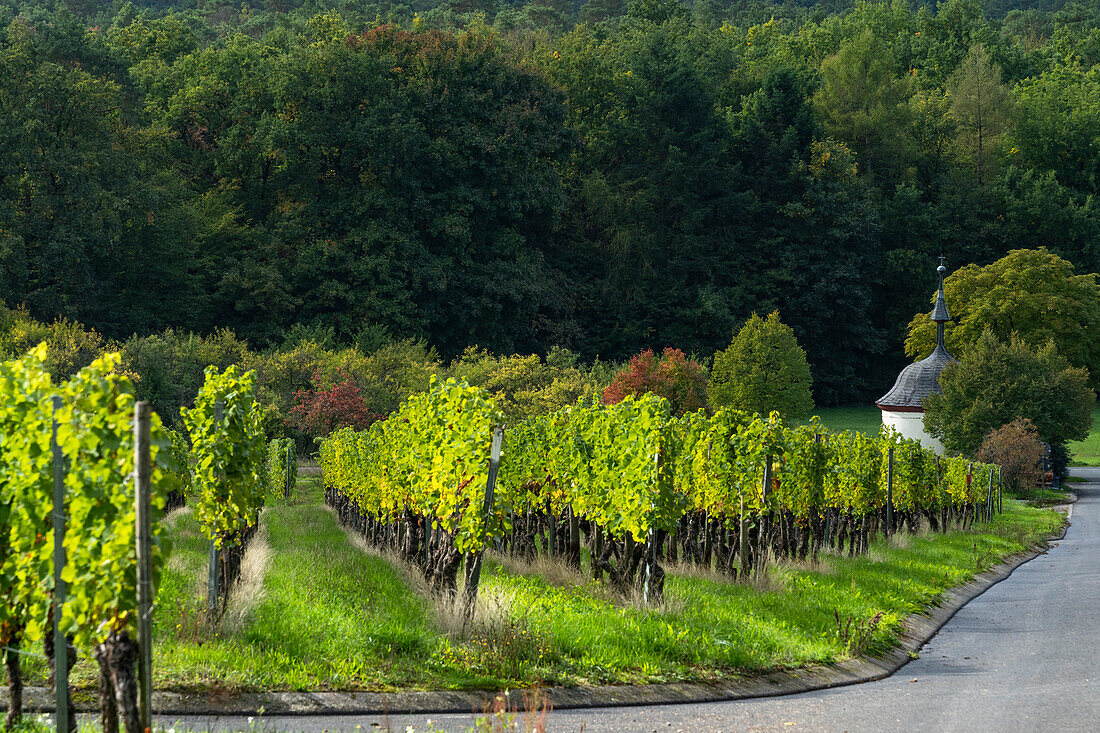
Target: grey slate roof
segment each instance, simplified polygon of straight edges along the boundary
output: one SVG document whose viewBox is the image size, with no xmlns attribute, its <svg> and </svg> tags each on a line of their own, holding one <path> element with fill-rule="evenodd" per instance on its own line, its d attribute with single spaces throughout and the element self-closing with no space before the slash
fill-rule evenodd
<svg viewBox="0 0 1100 733">
<path fill-rule="evenodd" d="M 875 402 L 880 409 L 888 410 L 892 408 L 923 408 L 923 401 L 927 396 L 942 392 L 937 379 L 944 368 L 957 361 L 946 350 L 942 345 L 938 345 L 931 355 L 922 360 L 906 366 L 898 376 L 892 389 Z"/>
<path fill-rule="evenodd" d="M 940 374 L 944 368 L 958 361 L 946 351 L 944 340 L 945 324 L 951 320 L 946 303 L 943 286 L 944 277 L 946 270 L 942 263 L 937 269 L 939 285 L 931 320 L 937 324 L 937 344 L 932 354 L 922 360 L 905 367 L 898 376 L 892 389 L 875 402 L 880 409 L 923 409 L 924 399 L 932 394 L 937 394 L 941 392 L 938 380 Z"/>
<path fill-rule="evenodd" d="M 942 286 L 938 293 L 933 312 L 931 315 L 931 321 L 938 323 L 945 323 L 951 320 L 947 307 L 943 291 Z"/>
</svg>

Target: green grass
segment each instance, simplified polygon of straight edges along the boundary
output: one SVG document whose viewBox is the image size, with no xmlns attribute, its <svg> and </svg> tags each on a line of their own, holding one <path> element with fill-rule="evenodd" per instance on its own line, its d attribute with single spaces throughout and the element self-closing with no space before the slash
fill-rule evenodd
<svg viewBox="0 0 1100 733">
<path fill-rule="evenodd" d="M 1029 506 L 1040 507 L 1054 506 L 1068 503 L 1071 494 L 1067 491 L 1063 491 L 1046 488 L 1037 488 L 1018 497 L 1025 501 Z"/>
<path fill-rule="evenodd" d="M 824 425 L 832 431 L 839 432 L 846 430 L 851 430 L 872 435 L 879 433 L 882 423 L 882 413 L 876 406 L 869 406 L 822 408 L 818 409 L 813 412 L 820 417 Z"/>
<path fill-rule="evenodd" d="M 155 612 L 154 667 L 157 687 L 186 690 L 360 690 L 497 688 L 552 684 L 585 684 L 712 680 L 841 660 L 861 652 L 881 652 L 895 642 L 903 617 L 938 601 L 944 591 L 1003 558 L 1047 537 L 1062 522 L 1061 516 L 1008 501 L 1004 515 L 967 533 L 904 535 L 874 544 L 865 558 L 824 555 L 817 566 L 789 565 L 770 569 L 765 578 L 740 584 L 713 573 L 668 568 L 664 608 L 651 608 L 613 594 L 606 587 L 562 566 L 539 570 L 498 557 L 489 557 L 483 574 L 479 622 L 465 631 L 439 603 L 425 598 L 401 568 L 356 546 L 322 505 L 318 480 L 304 477 L 289 504 L 267 508 L 257 542 L 271 546 L 261 592 L 239 593 L 219 631 L 209 632 L 203 612 L 207 544 L 187 511 L 172 517 L 173 553 L 164 574 Z M 74 681 L 86 689 L 94 686 L 94 667 L 83 659 L 74 670 Z M 837 616 L 864 631 L 847 637 L 837 627 Z M 45 670 L 32 664 L 31 683 L 42 684 Z"/>
<path fill-rule="evenodd" d="M 878 542 L 864 558 L 825 556 L 818 568 L 791 566 L 772 569 L 762 588 L 705 575 L 670 575 L 666 582 L 667 609 L 658 611 L 620 605 L 587 587 L 553 587 L 537 577 L 490 572 L 487 587 L 510 601 L 513 611 L 532 632 L 548 640 L 554 651 L 550 683 L 603 683 L 702 680 L 836 661 L 851 656 L 851 644 L 838 633 L 836 617 L 866 626 L 877 613 L 883 614 L 864 642 L 867 651 L 883 651 L 895 642 L 902 618 L 940 600 L 944 591 L 1053 531 L 1062 519 L 1013 504 L 993 526 L 945 535 L 902 536 L 896 542 Z"/>
<path fill-rule="evenodd" d="M 1088 435 L 1083 441 L 1071 441 L 1067 445 L 1071 455 L 1071 465 L 1086 466 L 1100 466 L 1100 407 L 1092 412 L 1092 424 Z"/>
<path fill-rule="evenodd" d="M 394 568 L 383 559 L 363 553 L 349 542 L 332 514 L 312 501 L 318 497 L 316 480 L 302 479 L 290 505 L 271 507 L 263 513 L 261 539 L 270 546 L 270 556 L 263 579 L 263 589 L 250 613 L 234 628 L 223 628 L 212 641 L 204 628 L 196 628 L 186 600 L 161 605 L 162 616 L 178 618 L 175 628 L 158 646 L 155 663 L 159 685 L 177 688 L 221 687 L 267 689 L 383 689 L 432 682 L 418 667 L 439 643 L 439 634 L 431 624 L 429 611 Z"/>
</svg>

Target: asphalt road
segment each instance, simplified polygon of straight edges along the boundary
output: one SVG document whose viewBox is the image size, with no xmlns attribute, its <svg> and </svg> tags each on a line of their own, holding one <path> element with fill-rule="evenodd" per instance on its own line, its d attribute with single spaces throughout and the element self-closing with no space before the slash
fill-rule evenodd
<svg viewBox="0 0 1100 733">
<path fill-rule="evenodd" d="M 550 733 L 621 733 L 660 731 L 708 732 L 757 731 L 1100 731 L 1100 473 L 1100 469 L 1074 469 L 1074 473 L 1095 482 L 1076 486 L 1081 500 L 1073 506 L 1072 523 L 1066 538 L 967 605 L 921 650 L 920 657 L 884 681 L 782 697 L 733 702 L 636 708 L 585 709 L 551 712 L 546 723 Z M 472 724 L 471 715 L 376 718 L 357 716 L 264 719 L 262 730 L 301 731 L 407 730 L 463 731 Z M 250 726 L 242 719 L 187 721 L 201 730 L 245 730 Z"/>
</svg>

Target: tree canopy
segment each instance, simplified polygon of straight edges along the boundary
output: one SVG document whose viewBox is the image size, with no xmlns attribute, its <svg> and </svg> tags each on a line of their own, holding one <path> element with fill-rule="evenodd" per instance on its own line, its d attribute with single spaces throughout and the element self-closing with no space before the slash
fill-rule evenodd
<svg viewBox="0 0 1100 733">
<path fill-rule="evenodd" d="M 1088 369 L 1092 387 L 1100 386 L 1100 318 L 1100 287 L 1094 274 L 1075 274 L 1073 264 L 1043 248 L 1035 250 L 1015 250 L 985 268 L 972 263 L 945 277 L 944 288 L 953 322 L 946 327 L 946 346 L 955 357 L 965 359 L 971 354 L 985 332 L 990 332 L 1002 341 L 1008 341 L 1014 336 L 1035 348 L 1053 340 L 1059 354 L 1075 366 Z M 936 327 L 926 312 L 915 316 L 910 323 L 906 351 L 913 358 L 924 358 L 935 345 Z"/>
<path fill-rule="evenodd" d="M 714 408 L 727 407 L 767 415 L 775 410 L 785 417 L 802 418 L 807 417 L 814 406 L 811 391 L 811 374 L 805 353 L 799 345 L 791 328 L 780 321 L 778 312 L 773 312 L 765 319 L 754 313 L 735 336 L 729 347 L 715 355 L 708 388 L 710 400 Z"/>
<path fill-rule="evenodd" d="M 1096 394 L 1087 384 L 1088 374 L 1085 369 L 1071 366 L 1051 342 L 1036 349 L 1017 337 L 1004 342 L 987 330 L 960 363 L 946 367 L 940 376 L 941 394 L 930 395 L 925 401 L 924 425 L 930 434 L 940 439 L 948 450 L 973 455 L 990 432 L 1018 418 L 1025 418 L 1034 424 L 1043 440 L 1053 445 L 1064 445 L 1067 441 L 1085 439 L 1091 424 L 1091 413 L 1096 401 Z"/>
<path fill-rule="evenodd" d="M 781 310 L 812 367 L 814 396 L 821 405 L 867 401 L 886 388 L 904 362 L 905 325 L 926 303 L 935 255 L 985 268 L 1015 249 L 1045 249 L 1085 273 L 1100 271 L 1100 203 L 1096 149 L 1100 71 L 1100 9 L 1079 4 L 1022 10 L 1012 0 L 915 3 L 881 0 L 699 2 L 595 0 L 570 4 L 557 0 L 334 4 L 292 1 L 266 5 L 160 0 L 127 3 L 0 0 L 0 297 L 44 324 L 62 318 L 83 323 L 107 340 L 228 331 L 258 349 L 274 349 L 322 333 L 334 349 L 422 341 L 448 361 L 474 345 L 497 354 L 539 354 L 567 348 L 585 362 L 617 360 L 670 345 L 694 354 L 714 354 L 751 313 Z M 1055 341 L 1070 363 L 1094 367 L 1092 340 L 1076 340 L 1067 325 Z"/>
</svg>

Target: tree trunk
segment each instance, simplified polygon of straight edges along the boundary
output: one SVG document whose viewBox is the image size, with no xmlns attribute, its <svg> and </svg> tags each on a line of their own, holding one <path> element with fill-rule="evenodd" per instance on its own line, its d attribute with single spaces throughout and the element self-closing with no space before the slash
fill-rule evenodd
<svg viewBox="0 0 1100 733">
<path fill-rule="evenodd" d="M 138 646 L 126 632 L 120 634 L 112 633 L 104 644 L 111 682 L 115 695 L 115 701 L 127 733 L 144 733 L 138 712 L 138 691 L 137 678 L 135 673 L 138 654 Z"/>
<path fill-rule="evenodd" d="M 103 733 L 118 733 L 118 711 L 116 703 L 115 693 L 111 678 L 107 651 L 104 645 L 98 645 L 94 653 L 100 669 L 98 693 L 100 710 L 100 723 Z"/>
<path fill-rule="evenodd" d="M 453 537 L 442 529 L 436 529 L 432 545 L 429 549 L 426 578 L 433 593 L 441 597 L 445 596 L 453 601 L 457 591 L 457 575 L 462 556 L 454 546 Z"/>
<path fill-rule="evenodd" d="M 22 720 L 23 698 L 23 686 L 18 649 L 20 642 L 16 639 L 12 639 L 7 643 L 8 649 L 5 655 L 5 665 L 8 679 L 9 699 L 8 711 L 5 720 L 5 728 L 10 729 Z"/>
</svg>

